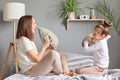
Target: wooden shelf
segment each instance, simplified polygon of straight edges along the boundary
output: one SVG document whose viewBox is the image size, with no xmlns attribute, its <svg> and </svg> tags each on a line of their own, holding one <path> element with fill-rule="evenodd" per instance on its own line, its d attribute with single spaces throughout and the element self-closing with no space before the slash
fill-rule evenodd
<svg viewBox="0 0 120 80">
<path fill-rule="evenodd" d="M 68 22 L 101 22 L 105 20 L 103 19 L 67 19 L 67 25 L 66 29 L 68 30 L 69 28 L 68 24 L 70 23 Z"/>
</svg>

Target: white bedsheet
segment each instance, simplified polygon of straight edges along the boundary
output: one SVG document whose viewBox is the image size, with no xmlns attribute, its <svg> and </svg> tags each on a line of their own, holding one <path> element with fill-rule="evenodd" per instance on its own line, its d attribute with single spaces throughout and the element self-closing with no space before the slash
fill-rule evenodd
<svg viewBox="0 0 120 80">
<path fill-rule="evenodd" d="M 120 69 L 109 69 L 108 74 L 100 75 L 94 75 L 88 74 L 76 75 L 72 77 L 65 75 L 62 74 L 58 75 L 44 76 L 37 76 L 31 77 L 33 76 L 27 76 L 23 74 L 15 74 L 8 77 L 3 80 L 120 80 Z"/>
</svg>

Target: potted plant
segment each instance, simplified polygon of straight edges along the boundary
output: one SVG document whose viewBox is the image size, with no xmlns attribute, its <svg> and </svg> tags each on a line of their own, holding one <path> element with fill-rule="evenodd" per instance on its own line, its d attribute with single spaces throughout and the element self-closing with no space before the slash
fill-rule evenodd
<svg viewBox="0 0 120 80">
<path fill-rule="evenodd" d="M 82 2 L 80 2 L 77 0 L 64 0 L 66 1 L 62 1 L 61 4 L 61 8 L 60 12 L 61 10 L 60 14 L 61 13 L 60 17 L 63 17 L 64 19 L 68 18 L 71 19 L 75 19 L 75 16 L 79 15 L 80 11 L 84 12 L 83 11 L 81 7 L 80 9 L 80 4 L 82 4 Z"/>
<path fill-rule="evenodd" d="M 101 13 L 104 18 L 112 22 L 113 22 L 113 26 L 117 34 L 120 36 L 120 18 L 119 16 L 117 20 L 115 16 L 116 16 L 116 13 L 114 9 L 109 6 L 111 6 L 108 1 L 104 0 L 102 1 L 97 1 L 97 4 L 96 4 L 94 9 L 100 13 Z"/>
</svg>

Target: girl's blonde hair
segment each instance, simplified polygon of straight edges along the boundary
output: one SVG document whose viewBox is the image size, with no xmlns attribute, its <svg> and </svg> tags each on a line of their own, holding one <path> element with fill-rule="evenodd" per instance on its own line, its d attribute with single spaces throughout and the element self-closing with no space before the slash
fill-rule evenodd
<svg viewBox="0 0 120 80">
<path fill-rule="evenodd" d="M 99 32 L 100 30 L 101 35 L 103 35 L 107 36 L 109 33 L 109 27 L 113 26 L 112 25 L 112 22 L 109 22 L 105 21 L 101 24 L 99 24 L 94 27 L 94 29 L 98 31 Z"/>
<path fill-rule="evenodd" d="M 34 34 L 32 32 L 32 18 L 34 18 L 30 15 L 26 15 L 24 16 L 23 16 L 19 19 L 18 24 L 17 32 L 16 37 L 16 39 L 18 39 L 22 36 L 29 38 L 30 40 L 34 40 Z"/>
</svg>

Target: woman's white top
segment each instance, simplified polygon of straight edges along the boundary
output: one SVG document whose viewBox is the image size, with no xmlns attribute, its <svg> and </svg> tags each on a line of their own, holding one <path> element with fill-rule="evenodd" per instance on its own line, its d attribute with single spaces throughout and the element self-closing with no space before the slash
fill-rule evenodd
<svg viewBox="0 0 120 80">
<path fill-rule="evenodd" d="M 32 68 L 32 66 L 36 64 L 37 63 L 32 62 L 32 61 L 28 56 L 26 52 L 30 50 L 34 50 L 33 49 L 36 51 L 35 54 L 38 54 L 37 49 L 34 42 L 29 40 L 29 39 L 25 37 L 22 37 L 16 40 L 17 42 L 17 54 L 18 64 L 20 68 L 23 73 L 27 71 Z"/>
<path fill-rule="evenodd" d="M 96 43 L 90 46 L 88 46 L 88 41 L 85 41 L 84 44 L 84 50 L 87 52 L 91 52 L 93 54 L 94 60 L 94 65 L 104 68 L 108 68 L 109 64 L 109 56 L 108 52 L 109 54 L 108 49 L 107 40 L 112 36 L 109 35 L 107 36 L 103 39 L 98 41 L 96 41 Z"/>
</svg>

